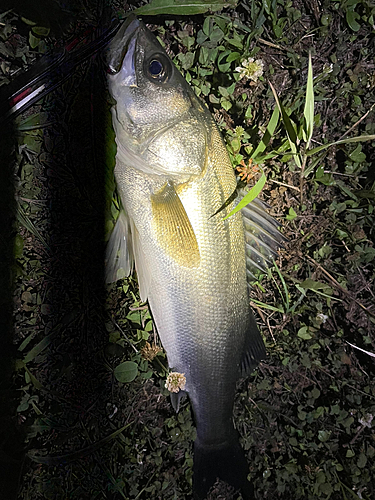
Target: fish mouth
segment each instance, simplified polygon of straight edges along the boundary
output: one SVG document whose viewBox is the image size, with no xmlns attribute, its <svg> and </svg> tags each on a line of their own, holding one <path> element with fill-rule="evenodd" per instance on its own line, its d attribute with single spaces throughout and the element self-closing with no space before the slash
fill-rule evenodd
<svg viewBox="0 0 375 500">
<path fill-rule="evenodd" d="M 124 74 L 124 79 L 123 83 L 127 86 L 133 85 L 136 83 L 135 78 L 135 66 L 134 59 L 136 42 L 137 36 L 135 36 L 137 32 L 141 27 L 141 22 L 133 16 L 130 16 L 123 24 L 107 47 L 105 57 L 107 72 L 111 75 L 115 75 L 121 72 Z"/>
</svg>

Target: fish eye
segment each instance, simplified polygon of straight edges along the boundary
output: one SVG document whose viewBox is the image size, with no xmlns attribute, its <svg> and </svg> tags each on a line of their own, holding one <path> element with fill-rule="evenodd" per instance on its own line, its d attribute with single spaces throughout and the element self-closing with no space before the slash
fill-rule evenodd
<svg viewBox="0 0 375 500">
<path fill-rule="evenodd" d="M 147 76 L 152 80 L 160 83 L 164 83 L 169 77 L 172 70 L 171 65 L 167 57 L 166 58 L 163 54 L 159 54 L 153 57 L 147 61 L 145 67 Z"/>
<path fill-rule="evenodd" d="M 160 77 L 160 76 L 163 72 L 163 66 L 160 61 L 156 60 L 152 60 L 149 64 L 149 72 L 150 76 L 155 78 Z"/>
</svg>

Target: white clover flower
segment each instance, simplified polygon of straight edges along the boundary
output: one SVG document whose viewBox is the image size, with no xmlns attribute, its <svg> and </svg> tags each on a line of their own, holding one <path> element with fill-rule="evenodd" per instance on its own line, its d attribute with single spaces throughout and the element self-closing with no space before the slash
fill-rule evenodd
<svg viewBox="0 0 375 500">
<path fill-rule="evenodd" d="M 317 319 L 324 324 L 327 321 L 328 317 L 328 316 L 322 313 L 318 313 L 317 315 Z"/>
<path fill-rule="evenodd" d="M 186 382 L 186 378 L 183 374 L 176 372 L 171 372 L 167 377 L 166 381 L 165 386 L 170 392 L 177 393 L 180 391 L 178 390 L 184 390 Z"/>
<path fill-rule="evenodd" d="M 374 417 L 372 414 L 365 414 L 367 415 L 363 418 L 359 418 L 359 420 L 358 420 L 361 425 L 365 427 L 371 428 L 371 424 Z"/>
<path fill-rule="evenodd" d="M 242 62 L 242 66 L 235 68 L 235 71 L 239 71 L 241 79 L 246 77 L 246 78 L 256 82 L 260 76 L 262 76 L 263 72 L 264 64 L 262 60 L 258 59 L 259 60 L 255 60 L 251 57 L 246 59 Z"/>
</svg>

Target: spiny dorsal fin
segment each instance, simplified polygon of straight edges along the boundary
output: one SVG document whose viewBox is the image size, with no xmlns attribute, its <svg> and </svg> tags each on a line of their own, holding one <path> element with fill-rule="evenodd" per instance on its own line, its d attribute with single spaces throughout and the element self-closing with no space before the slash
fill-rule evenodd
<svg viewBox="0 0 375 500">
<path fill-rule="evenodd" d="M 179 197 L 176 192 L 172 182 L 168 181 L 159 192 L 151 196 L 153 219 L 153 223 L 157 236 L 160 245 L 170 257 L 185 267 L 194 267 L 199 264 L 200 258 L 198 245 L 195 234 L 183 205 Z"/>
<path fill-rule="evenodd" d="M 268 208 L 267 204 L 261 201 L 256 198 L 241 210 L 243 217 L 245 232 L 246 254 L 247 275 L 250 283 L 254 278 L 254 272 L 257 270 L 266 271 L 272 264 L 277 255 L 278 249 L 282 248 L 284 243 L 287 239 L 279 230 L 280 224 L 267 213 L 265 209 Z"/>
</svg>

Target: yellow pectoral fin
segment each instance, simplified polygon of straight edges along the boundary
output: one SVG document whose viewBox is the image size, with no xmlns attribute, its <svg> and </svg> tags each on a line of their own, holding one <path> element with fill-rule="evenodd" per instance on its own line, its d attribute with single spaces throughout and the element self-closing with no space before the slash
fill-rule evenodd
<svg viewBox="0 0 375 500">
<path fill-rule="evenodd" d="M 194 231 L 181 201 L 174 188 L 173 183 L 168 181 L 162 189 L 157 193 L 151 196 L 153 219 L 153 223 L 160 246 L 164 249 L 169 256 L 181 265 L 185 267 L 196 267 L 199 263 L 200 258 L 198 245 Z"/>
</svg>

